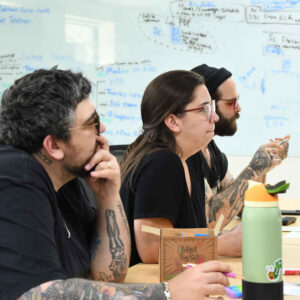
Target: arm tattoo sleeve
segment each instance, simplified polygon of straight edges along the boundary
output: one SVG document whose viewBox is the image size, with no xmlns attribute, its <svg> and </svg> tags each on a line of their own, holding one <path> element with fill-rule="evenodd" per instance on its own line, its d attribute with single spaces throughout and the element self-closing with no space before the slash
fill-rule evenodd
<svg viewBox="0 0 300 300">
<path fill-rule="evenodd" d="M 165 299 L 162 284 L 123 284 L 105 283 L 75 278 L 73 279 L 53 281 L 49 287 L 43 290 L 40 286 L 34 288 L 22 295 L 19 299 L 22 300 L 37 300 L 41 299 L 54 300 L 97 300 L 101 299 L 105 300 L 107 299 L 131 300 L 161 299 Z"/>
<path fill-rule="evenodd" d="M 121 203 L 119 201 L 118 205 L 117 205 L 121 215 L 123 219 L 126 230 L 128 235 L 130 236 L 130 233 L 128 224 L 126 215 L 124 215 Z"/>
<path fill-rule="evenodd" d="M 221 193 L 214 196 L 208 201 L 209 207 L 209 218 L 208 223 L 215 222 L 217 217 L 217 213 L 224 207 L 224 203 L 229 201 L 229 212 L 226 219 L 231 219 L 238 214 L 243 205 L 243 200 L 245 192 L 249 184 L 244 180 L 238 180 L 234 181 L 230 187 Z"/>
<path fill-rule="evenodd" d="M 120 237 L 120 233 L 118 225 L 116 219 L 115 212 L 112 210 L 108 209 L 105 213 L 106 220 L 107 226 L 107 232 L 109 240 L 109 246 L 112 256 L 112 262 L 109 267 L 109 269 L 113 272 L 114 278 L 119 278 L 124 275 L 124 274 L 126 267 L 126 258 L 124 245 Z"/>
<path fill-rule="evenodd" d="M 227 218 L 228 219 L 230 220 L 240 212 L 244 204 L 244 202 L 242 201 L 229 201 L 232 202 L 232 203 L 230 212 Z M 244 199 L 244 196 L 246 191 L 248 187 L 248 183 L 244 181 L 242 181 L 239 183 L 239 187 L 237 191 L 236 199 Z"/>
<path fill-rule="evenodd" d="M 258 176 L 262 174 L 264 170 L 265 171 L 266 171 L 272 166 L 274 158 L 273 157 L 270 153 L 268 153 L 266 149 L 260 148 L 259 148 L 254 155 L 253 158 L 250 163 L 249 166 Z"/>
<path fill-rule="evenodd" d="M 211 223 L 216 221 L 217 215 L 220 210 L 225 206 L 229 205 L 229 210 L 226 214 L 228 219 L 232 219 L 236 215 L 237 215 L 243 206 L 243 201 L 245 192 L 248 186 L 247 180 L 252 179 L 256 177 L 261 175 L 272 167 L 274 160 L 273 156 L 268 152 L 266 148 L 260 147 L 256 152 L 247 168 L 244 169 L 235 181 L 231 184 L 226 189 L 212 197 L 208 201 L 208 207 L 209 211 L 208 216 L 208 222 Z"/>
<path fill-rule="evenodd" d="M 209 207 L 209 218 L 208 222 L 210 223 L 216 221 L 216 216 L 220 209 L 224 207 L 224 204 L 222 200 L 216 195 L 210 199 L 208 203 Z"/>
</svg>

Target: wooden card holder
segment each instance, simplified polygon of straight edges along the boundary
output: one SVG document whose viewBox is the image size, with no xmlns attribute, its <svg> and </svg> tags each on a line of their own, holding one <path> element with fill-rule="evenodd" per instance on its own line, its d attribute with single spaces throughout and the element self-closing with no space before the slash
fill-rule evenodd
<svg viewBox="0 0 300 300">
<path fill-rule="evenodd" d="M 197 264 L 211 260 L 217 259 L 217 237 L 224 218 L 221 214 L 214 229 L 202 228 L 187 228 L 183 229 L 169 228 L 158 228 L 142 225 L 142 231 L 156 235 L 160 237 L 159 256 L 160 282 L 169 280 L 177 275 L 184 270 L 183 265 L 190 263 Z"/>
<path fill-rule="evenodd" d="M 214 234 L 214 230 L 204 229 L 172 229 L 167 228 L 163 229 L 160 229 L 160 243 L 159 254 L 160 276 L 160 281 L 165 281 L 171 279 L 184 270 L 183 264 L 191 263 L 198 264 L 209 260 L 213 260 L 217 258 L 217 238 Z M 196 234 L 208 234 L 208 236 L 193 236 Z"/>
</svg>

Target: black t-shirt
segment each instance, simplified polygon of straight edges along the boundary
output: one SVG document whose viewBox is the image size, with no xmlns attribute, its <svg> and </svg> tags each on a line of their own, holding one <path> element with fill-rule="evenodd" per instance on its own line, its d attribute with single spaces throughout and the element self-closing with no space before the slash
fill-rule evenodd
<svg viewBox="0 0 300 300">
<path fill-rule="evenodd" d="M 56 240 L 61 264 L 68 277 L 87 277 L 87 273 L 90 268 L 90 253 L 89 246 L 91 241 L 96 220 L 96 209 L 92 207 L 81 183 L 78 179 L 74 179 L 62 187 L 57 194 L 57 200 L 59 211 L 63 217 L 64 225 L 63 233 L 57 231 Z"/>
<path fill-rule="evenodd" d="M 131 189 L 129 185 L 129 176 L 123 181 L 121 189 L 121 196 L 127 216 L 132 237 L 131 250 L 131 257 L 130 266 L 142 261 L 138 254 L 134 237 L 134 219 L 145 218 L 166 218 L 170 220 L 175 228 L 193 228 L 206 227 L 205 205 L 204 182 L 202 176 L 201 166 L 198 161 L 199 157 L 195 157 L 195 161 L 192 161 L 193 167 L 189 168 L 192 187 L 192 192 L 191 196 L 189 195 L 182 163 L 180 159 L 174 152 L 167 150 L 160 150 L 153 153 L 146 155 L 138 166 L 134 175 Z"/>
<path fill-rule="evenodd" d="M 91 234 L 91 228 L 95 218 L 95 212 L 90 210 L 84 195 L 77 180 L 72 181 L 61 190 L 58 197 L 55 192 L 51 181 L 46 171 L 34 157 L 23 151 L 12 147 L 0 145 L 0 274 L 0 299 L 15 299 L 32 288 L 50 280 L 65 279 L 72 277 L 85 276 L 89 268 L 90 262 L 88 250 L 88 245 Z M 60 203 L 60 212 L 57 205 L 57 198 Z M 69 202 L 73 199 L 72 206 Z"/>
<path fill-rule="evenodd" d="M 206 160 L 201 151 L 198 152 L 193 156 L 187 160 L 188 165 L 189 163 L 195 159 L 194 156 L 200 156 L 199 161 L 200 159 L 200 163 L 202 166 L 202 171 L 209 185 L 212 189 L 216 187 L 219 191 L 219 186 L 221 181 L 222 181 L 226 174 L 228 169 L 228 161 L 226 155 L 220 151 L 213 139 L 208 145 L 208 149 L 210 154 L 211 160 L 211 169 L 209 166 Z"/>
</svg>

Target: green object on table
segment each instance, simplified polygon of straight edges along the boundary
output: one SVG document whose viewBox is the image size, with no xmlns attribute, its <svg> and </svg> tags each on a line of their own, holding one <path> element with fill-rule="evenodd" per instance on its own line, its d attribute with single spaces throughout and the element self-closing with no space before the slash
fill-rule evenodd
<svg viewBox="0 0 300 300">
<path fill-rule="evenodd" d="M 271 194 L 285 193 L 288 188 L 289 188 L 290 184 L 291 183 L 286 183 L 285 179 L 284 181 L 281 181 L 274 185 L 270 185 L 270 184 L 265 185 L 265 187 L 268 193 Z"/>
<path fill-rule="evenodd" d="M 243 275 L 242 285 L 243 293 L 243 300 L 283 300 L 282 258 L 282 245 L 281 212 L 278 205 L 278 198 L 275 193 L 270 194 L 262 183 L 250 186 L 245 195 L 245 204 L 242 217 L 242 253 Z M 272 191 L 278 190 L 287 183 L 281 182 L 274 190 L 272 186 Z"/>
</svg>

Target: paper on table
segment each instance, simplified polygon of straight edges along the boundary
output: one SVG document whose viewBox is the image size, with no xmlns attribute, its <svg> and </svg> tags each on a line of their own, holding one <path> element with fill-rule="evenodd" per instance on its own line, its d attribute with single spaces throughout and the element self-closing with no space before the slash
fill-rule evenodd
<svg viewBox="0 0 300 300">
<path fill-rule="evenodd" d="M 290 233 L 285 235 L 284 237 L 287 238 L 293 238 L 300 239 L 300 232 L 290 232 Z"/>
<path fill-rule="evenodd" d="M 300 232 L 300 226 L 282 226 L 282 232 Z"/>
<path fill-rule="evenodd" d="M 293 295 L 298 296 L 296 295 L 300 296 L 300 284 L 294 283 L 284 282 L 284 295 Z"/>
</svg>

